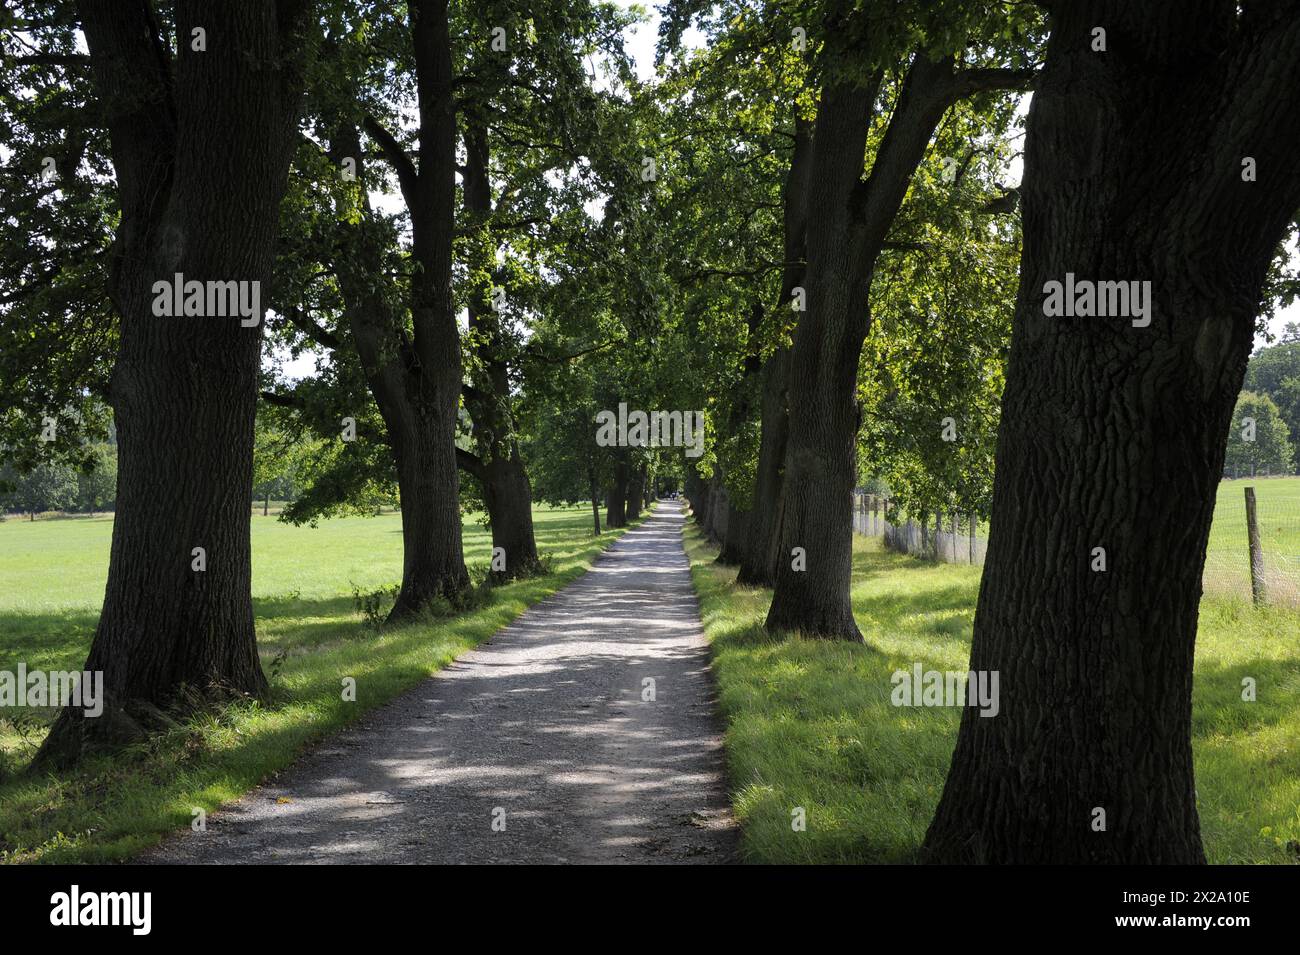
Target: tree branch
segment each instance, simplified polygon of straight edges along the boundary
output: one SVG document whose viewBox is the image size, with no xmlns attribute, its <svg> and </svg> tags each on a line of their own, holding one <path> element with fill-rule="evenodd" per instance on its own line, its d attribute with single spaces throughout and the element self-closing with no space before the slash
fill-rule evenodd
<svg viewBox="0 0 1300 955">
<path fill-rule="evenodd" d="M 983 91 L 1027 88 L 1036 74 L 1030 70 L 994 69 L 979 68 L 959 70 L 951 58 L 932 59 L 922 53 L 916 56 L 906 74 L 884 137 L 878 150 L 868 180 L 860 186 L 852 202 L 865 230 L 864 254 L 872 260 L 882 247 L 917 167 L 923 158 L 938 124 L 949 107 L 964 97 Z"/>
<path fill-rule="evenodd" d="M 588 354 L 603 350 L 613 346 L 626 343 L 626 338 L 614 339 L 585 348 L 573 353 L 562 355 L 543 355 L 526 349 L 529 359 L 547 364 L 557 364 L 570 361 Z"/>
<path fill-rule="evenodd" d="M 1037 71 L 1030 69 L 970 68 L 955 71 L 954 82 L 956 86 L 955 99 L 961 99 L 976 93 L 997 90 L 1011 90 L 1026 91 L 1032 88 L 1034 82 L 1038 75 Z"/>
<path fill-rule="evenodd" d="M 291 394 L 287 395 L 268 391 L 261 391 L 259 397 L 263 400 L 272 405 L 279 407 L 301 409 L 305 408 L 305 404 L 302 400 Z"/>
<path fill-rule="evenodd" d="M 1020 196 L 1017 187 L 1005 191 L 1002 196 L 987 203 L 978 210 L 981 214 L 1010 214 L 1014 215 L 1017 211 Z"/>
<path fill-rule="evenodd" d="M 285 310 L 282 314 L 291 323 L 318 344 L 330 350 L 339 350 L 342 346 L 341 340 L 315 321 L 301 309 L 294 307 Z"/>
<path fill-rule="evenodd" d="M 489 401 L 492 396 L 478 388 L 470 382 L 462 382 L 462 393 L 468 400 L 478 403 L 484 403 Z"/>
<path fill-rule="evenodd" d="M 457 447 L 455 450 L 457 466 L 482 481 L 485 477 L 486 470 L 480 458 L 467 450 Z"/>
<path fill-rule="evenodd" d="M 752 269 L 734 270 L 715 268 L 702 268 L 682 275 L 682 281 L 688 283 L 695 283 L 705 279 L 718 277 L 727 278 L 757 278 L 777 270 L 781 270 L 791 265 L 801 265 L 805 263 L 775 262 L 765 262 Z"/>
<path fill-rule="evenodd" d="M 57 54 L 44 52 L 36 54 L 16 57 L 14 62 L 20 65 L 80 66 L 89 66 L 92 58 L 83 54 Z"/>
<path fill-rule="evenodd" d="M 368 113 L 363 116 L 363 126 L 368 134 L 379 146 L 385 158 L 398 177 L 400 189 L 409 208 L 416 200 L 416 192 L 418 181 L 418 175 L 415 165 L 410 156 L 391 132 L 374 117 Z"/>
<path fill-rule="evenodd" d="M 155 202 L 170 179 L 177 124 L 169 63 L 162 61 L 158 49 L 160 41 L 150 3 L 123 4 L 112 0 L 80 0 L 78 7 L 81 25 L 90 53 L 93 81 L 111 144 L 123 218 L 122 234 L 145 233 L 149 219 L 160 214 L 160 203 Z"/>
<path fill-rule="evenodd" d="M 1294 147 L 1300 134 L 1300 19 L 1292 6 L 1284 16 L 1267 15 L 1270 5 L 1256 4 L 1258 22 L 1234 52 L 1221 85 L 1221 99 L 1209 116 L 1208 130 L 1199 134 L 1204 150 L 1195 175 L 1189 176 L 1184 191 L 1189 205 L 1200 205 L 1208 211 L 1197 227 L 1205 235 L 1214 235 L 1216 247 L 1244 251 L 1256 256 L 1268 253 L 1300 205 L 1300 151 Z M 1249 181 L 1243 178 L 1243 161 L 1248 157 L 1254 160 L 1257 176 Z"/>
</svg>

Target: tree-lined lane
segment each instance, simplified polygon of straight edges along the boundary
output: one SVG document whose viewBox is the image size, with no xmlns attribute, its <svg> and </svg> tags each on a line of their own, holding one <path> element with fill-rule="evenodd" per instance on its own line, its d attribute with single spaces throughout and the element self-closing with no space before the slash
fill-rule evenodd
<svg viewBox="0 0 1300 955">
<path fill-rule="evenodd" d="M 419 687 L 368 716 L 360 726 L 328 741 L 273 783 L 252 792 L 229 810 L 208 818 L 207 832 L 187 832 L 149 855 L 148 861 L 229 863 L 456 862 L 708 863 L 733 860 L 735 849 L 708 658 L 681 538 L 682 512 L 665 504 L 600 557 L 593 570 Z"/>
</svg>

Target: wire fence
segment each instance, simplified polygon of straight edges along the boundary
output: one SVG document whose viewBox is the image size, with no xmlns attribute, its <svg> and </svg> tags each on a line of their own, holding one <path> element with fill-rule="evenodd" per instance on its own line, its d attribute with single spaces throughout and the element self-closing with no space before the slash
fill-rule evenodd
<svg viewBox="0 0 1300 955">
<path fill-rule="evenodd" d="M 1203 577 L 1203 590 L 1207 595 L 1236 598 L 1281 606 L 1300 607 L 1300 476 L 1226 479 L 1220 484 Z M 855 533 L 881 539 L 885 548 L 933 561 L 983 566 L 987 547 L 988 524 L 975 515 L 945 513 L 918 517 L 899 513 L 890 521 L 891 500 L 879 495 L 856 493 L 854 497 L 853 526 Z M 1252 536 L 1245 491 L 1251 488 L 1255 513 Z"/>
<path fill-rule="evenodd" d="M 1208 548 L 1203 581 L 1204 592 L 1212 595 L 1255 598 L 1257 602 L 1300 608 L 1300 476 L 1233 480 L 1221 482 Z M 1254 500 L 1254 534 L 1249 517 L 1248 493 Z"/>
<path fill-rule="evenodd" d="M 855 532 L 863 535 L 882 538 L 885 546 L 894 551 L 943 562 L 983 566 L 987 546 L 986 525 L 982 525 L 977 515 L 960 513 L 944 513 L 915 517 L 899 514 L 891 521 L 888 515 L 893 512 L 892 502 L 886 497 L 856 492 L 854 499 L 853 525 Z"/>
</svg>

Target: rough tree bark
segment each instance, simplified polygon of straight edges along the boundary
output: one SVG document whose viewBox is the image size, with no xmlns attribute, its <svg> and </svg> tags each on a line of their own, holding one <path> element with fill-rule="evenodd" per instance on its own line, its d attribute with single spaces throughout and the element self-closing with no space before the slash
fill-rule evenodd
<svg viewBox="0 0 1300 955">
<path fill-rule="evenodd" d="M 594 529 L 594 536 L 601 535 L 599 485 L 594 464 L 588 463 L 588 477 Z"/>
<path fill-rule="evenodd" d="M 760 413 L 760 447 L 753 500 L 737 577 L 739 584 L 769 587 L 775 584 L 775 560 L 779 539 L 781 489 L 789 421 L 786 400 L 786 379 L 789 356 L 789 347 L 778 346 L 763 366 Z M 775 314 L 781 319 L 791 307 L 793 289 L 801 285 L 804 273 L 807 195 L 812 155 L 812 122 L 797 115 L 794 127 L 794 146 L 783 192 L 783 265 L 781 298 Z"/>
<path fill-rule="evenodd" d="M 134 738 L 154 727 L 159 711 L 187 695 L 263 694 L 267 685 L 257 656 L 250 588 L 250 515 L 254 416 L 258 393 L 262 323 L 243 328 L 240 317 L 159 317 L 153 313 L 153 284 L 183 273 L 185 280 L 257 282 L 269 294 L 279 209 L 296 134 L 307 3 L 234 4 L 183 1 L 176 6 L 177 34 L 187 39 L 196 25 L 206 29 L 206 52 L 194 52 L 184 40 L 174 61 L 147 4 L 127 8 L 109 0 L 83 0 L 78 6 L 98 98 L 111 142 L 121 216 L 107 288 L 120 317 L 120 347 L 110 386 L 120 453 L 116 511 L 105 600 L 84 668 L 104 672 L 104 714 L 91 721 L 77 708 L 61 713 L 33 766 L 71 763 L 90 748 Z M 206 570 L 198 570 L 194 549 L 203 547 Z"/>
<path fill-rule="evenodd" d="M 728 498 L 726 508 L 725 529 L 716 562 L 728 566 L 739 565 L 744 553 L 744 545 L 748 538 L 748 530 L 752 512 L 740 509 Z"/>
<path fill-rule="evenodd" d="M 854 399 L 860 351 L 869 326 L 868 293 L 875 262 L 939 120 L 952 102 L 977 91 L 1025 84 L 1029 76 L 1023 72 L 991 69 L 956 69 L 951 58 L 933 59 L 919 52 L 911 63 L 868 178 L 862 179 L 862 159 L 881 76 L 833 80 L 823 89 L 816 122 L 807 215 L 818 227 L 807 230 L 806 309 L 794 334 L 787 379 L 789 418 L 774 596 L 765 625 L 772 630 L 792 630 L 827 638 L 861 640 L 849 602 L 852 561 L 851 495 L 856 479 L 855 440 L 860 418 Z M 805 560 L 795 561 L 796 547 Z"/>
<path fill-rule="evenodd" d="M 504 549 L 506 571 L 494 574 L 499 578 L 518 578 L 537 573 L 539 566 L 531 507 L 531 487 L 519 449 L 511 403 L 509 367 L 505 359 L 500 319 L 491 302 L 492 288 L 482 286 L 468 301 L 469 330 L 474 333 L 477 367 L 472 383 L 464 387 L 465 403 L 472 420 L 472 432 L 479 453 L 459 452 L 461 463 L 478 479 L 483 489 L 494 546 Z M 489 147 L 487 125 L 478 111 L 469 110 L 465 125 L 466 160 L 463 171 L 465 205 L 471 227 L 486 231 L 493 211 L 489 166 Z M 491 241 L 485 241 L 479 251 L 486 257 L 495 253 Z"/>
<path fill-rule="evenodd" d="M 463 557 L 456 447 L 455 443 L 462 374 L 459 334 L 454 314 L 451 275 L 455 223 L 456 117 L 447 0 L 413 0 L 408 4 L 414 53 L 419 136 L 418 164 L 388 130 L 368 115 L 364 127 L 395 171 L 411 221 L 413 269 L 409 292 L 413 336 L 402 336 L 394 392 L 403 411 L 396 422 L 386 421 L 397 462 L 402 498 L 404 560 L 402 586 L 388 620 L 397 622 L 419 613 L 434 597 L 443 596 L 455 602 L 469 584 Z"/>
<path fill-rule="evenodd" d="M 684 482 L 684 494 L 691 508 L 693 518 L 701 530 L 706 530 L 708 525 L 708 496 L 707 487 L 694 468 L 688 465 Z"/>
<path fill-rule="evenodd" d="M 615 460 L 612 480 L 606 492 L 607 511 L 606 516 L 606 525 L 611 528 L 622 527 L 626 525 L 625 509 L 629 476 L 629 468 L 625 451 L 615 451 Z"/>
<path fill-rule="evenodd" d="M 1046 66 L 1030 111 L 1023 187 L 1024 251 L 996 460 L 992 532 L 975 621 L 971 668 L 1000 671 L 1000 713 L 993 719 L 966 709 L 944 793 L 924 846 L 929 861 L 1008 863 L 1203 863 L 1193 776 L 1190 730 L 1193 655 L 1204 555 L 1232 410 L 1242 381 L 1269 260 L 1300 198 L 1300 13 L 1294 5 L 1248 4 L 1238 21 L 1234 3 L 1185 0 L 1129 4 L 1113 0 L 1055 5 Z M 1129 318 L 1054 318 L 1043 315 L 1044 284 L 1071 271 L 1082 280 L 1151 281 L 1150 326 L 1134 328 Z M 1110 53 L 1092 52 L 1092 30 L 1107 28 Z M 1256 161 L 1259 181 L 1242 181 L 1244 158 Z M 1106 548 L 1106 572 L 1092 570 L 1097 547 Z M 1105 831 L 1094 830 L 1098 809 L 1105 811 Z"/>
<path fill-rule="evenodd" d="M 708 515 L 708 521 L 706 525 L 706 532 L 711 542 L 720 546 L 725 539 L 727 524 L 729 496 L 719 473 L 715 472 L 708 482 L 708 494 L 709 498 Z"/>
<path fill-rule="evenodd" d="M 440 446 L 435 422 L 422 419 L 424 379 L 411 338 L 406 331 L 403 310 L 396 306 L 377 277 L 385 274 L 384 246 L 393 240 L 373 217 L 364 187 L 357 189 L 362 215 L 359 223 L 341 223 L 337 253 L 330 265 L 337 278 L 343 304 L 343 318 L 350 331 L 370 390 L 386 426 L 382 437 L 393 453 L 402 503 L 404 560 L 403 588 L 409 593 L 427 595 L 412 601 L 427 601 L 433 595 L 455 596 L 456 590 L 444 587 L 444 570 L 449 558 L 459 558 L 461 544 L 444 533 L 424 534 L 421 529 L 440 526 L 436 492 L 417 483 L 426 480 L 428 450 Z M 363 155 L 358 129 L 345 122 L 333 133 L 329 156 L 336 163 Z M 318 342 L 337 348 L 338 342 L 329 342 L 307 322 L 301 322 Z M 450 554 L 438 551 L 454 547 Z"/>
<path fill-rule="evenodd" d="M 760 333 L 764 312 L 761 301 L 756 299 L 752 304 L 747 322 L 747 343 L 740 379 L 736 384 L 727 418 L 728 431 L 733 434 L 739 431 L 750 417 L 755 383 L 760 378 L 762 367 Z M 715 562 L 729 566 L 740 565 L 746 544 L 750 510 L 738 505 L 731 490 L 727 489 L 724 475 L 719 484 L 725 491 L 725 510 L 721 525 L 719 553 Z"/>
<path fill-rule="evenodd" d="M 625 509 L 625 520 L 630 521 L 638 519 L 643 505 L 644 492 L 646 477 L 646 467 L 644 463 L 635 469 L 633 476 L 628 482 Z"/>
</svg>

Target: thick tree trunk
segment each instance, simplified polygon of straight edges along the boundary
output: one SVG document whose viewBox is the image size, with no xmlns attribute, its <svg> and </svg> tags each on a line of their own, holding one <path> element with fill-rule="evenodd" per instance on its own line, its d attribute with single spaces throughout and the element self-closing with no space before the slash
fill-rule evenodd
<svg viewBox="0 0 1300 955">
<path fill-rule="evenodd" d="M 91 721 L 78 709 L 64 709 L 38 754 L 35 767 L 70 762 L 98 743 L 120 743 L 154 727 L 156 710 L 192 696 L 261 695 L 268 687 L 258 659 L 252 611 L 249 494 L 261 348 L 261 323 L 243 327 L 240 316 L 162 317 L 153 313 L 155 281 L 187 280 L 258 283 L 264 300 L 269 290 L 279 209 L 295 135 L 299 82 L 300 22 L 276 20 L 283 5 L 192 4 L 181 8 L 180 36 L 199 23 L 207 30 L 208 52 L 191 54 L 184 45 L 175 64 L 159 67 L 167 43 L 141 7 L 126 13 L 118 3 L 86 1 L 79 5 L 98 97 L 109 130 L 122 218 L 116 241 L 109 292 L 121 317 L 120 348 L 110 387 L 119 452 L 116 514 L 104 602 L 85 668 L 104 672 L 104 714 Z M 280 63 L 280 70 L 250 69 L 253 62 Z"/>
<path fill-rule="evenodd" d="M 706 503 L 704 512 L 705 516 L 702 526 L 706 539 L 716 544 L 715 528 L 717 519 L 716 509 L 717 501 L 717 491 L 715 483 L 711 479 L 704 484 L 703 497 Z"/>
<path fill-rule="evenodd" d="M 720 475 L 716 475 L 710 479 L 708 486 L 709 500 L 709 521 L 706 529 L 709 539 L 714 543 L 721 546 L 725 538 L 727 527 L 729 497 Z"/>
<path fill-rule="evenodd" d="M 629 469 L 625 458 L 621 456 L 615 459 L 613 479 L 606 493 L 607 512 L 606 517 L 606 525 L 611 528 L 623 527 L 626 523 L 625 507 L 627 494 L 627 486 L 629 479 Z"/>
<path fill-rule="evenodd" d="M 736 582 L 747 585 L 771 588 L 775 582 L 775 559 L 779 544 L 779 518 L 781 507 L 781 493 L 789 423 L 786 402 L 786 372 L 790 350 L 783 348 L 773 354 L 765 364 L 761 407 L 760 448 L 753 501 L 746 524 L 746 535 Z"/>
<path fill-rule="evenodd" d="M 594 530 L 594 536 L 599 536 L 601 533 L 599 485 L 594 468 L 589 466 L 588 471 L 591 504 Z"/>
<path fill-rule="evenodd" d="M 510 457 L 493 459 L 483 466 L 481 482 L 491 530 L 493 547 L 503 549 L 505 557 L 505 572 L 494 572 L 495 579 L 510 579 L 529 576 L 536 573 L 539 566 L 531 507 L 531 486 L 518 452 L 515 448 Z"/>
<path fill-rule="evenodd" d="M 753 500 L 747 521 L 737 580 L 741 584 L 770 587 L 775 585 L 775 559 L 780 539 L 778 522 L 789 423 L 786 390 L 790 348 L 778 345 L 766 362 L 762 371 L 760 443 Z M 797 116 L 794 127 L 794 146 L 784 189 L 783 261 L 782 290 L 775 315 L 784 320 L 792 306 L 793 290 L 803 282 L 806 251 L 807 201 L 813 147 L 812 123 Z"/>
<path fill-rule="evenodd" d="M 702 531 L 707 532 L 708 526 L 708 512 L 709 500 L 708 487 L 694 470 L 688 469 L 684 484 L 684 492 L 692 510 L 694 519 Z"/>
<path fill-rule="evenodd" d="M 728 499 L 726 506 L 727 513 L 721 547 L 715 562 L 725 565 L 735 566 L 740 564 L 748 537 L 748 528 L 751 512 L 739 509 Z"/>
<path fill-rule="evenodd" d="M 406 333 L 402 315 L 373 280 L 384 268 L 382 245 L 385 240 L 369 217 L 369 204 L 363 192 L 361 199 L 367 220 L 360 226 L 344 226 L 335 270 L 345 305 L 345 314 L 368 385 L 385 424 L 385 433 L 396 464 L 403 530 L 403 574 L 400 592 L 388 619 L 394 623 L 418 613 L 431 599 L 442 596 L 454 603 L 469 582 L 463 560 L 455 430 L 455 406 L 447 407 L 451 385 L 446 371 L 423 365 Z M 360 140 L 354 127 L 339 130 L 333 148 L 335 160 L 362 155 Z M 439 334 L 427 326 L 418 329 L 422 346 L 425 337 Z"/>
<path fill-rule="evenodd" d="M 515 435 L 515 425 L 511 401 L 509 366 L 505 359 L 501 321 L 492 302 L 492 280 L 471 289 L 468 306 L 468 325 L 474 336 L 478 365 L 473 385 L 464 387 L 466 407 L 470 414 L 480 467 L 474 472 L 482 485 L 495 547 L 504 549 L 506 570 L 494 573 L 497 580 L 535 575 L 539 567 L 531 509 L 531 488 Z M 463 168 L 464 199 L 469 221 L 479 227 L 481 240 L 476 247 L 483 260 L 477 263 L 487 275 L 492 275 L 495 246 L 488 231 L 493 213 L 489 169 L 488 126 L 479 109 L 466 107 L 466 162 Z"/>
<path fill-rule="evenodd" d="M 389 622 L 399 622 L 418 614 L 436 597 L 445 597 L 454 604 L 469 583 L 462 556 L 462 524 L 459 509 L 459 479 L 455 458 L 446 454 L 449 422 L 431 412 L 427 416 L 405 419 L 394 448 L 398 467 L 403 539 L 403 577 L 397 600 L 388 617 Z M 449 496 L 448 487 L 456 492 Z"/>
<path fill-rule="evenodd" d="M 418 364 L 413 363 L 411 349 L 402 347 L 398 327 L 372 310 L 349 308 L 353 334 L 371 390 L 382 415 L 397 467 L 403 534 L 403 573 L 400 593 L 389 618 L 395 622 L 418 612 L 430 600 L 439 595 L 454 601 L 469 582 L 462 555 L 462 523 L 459 508 L 459 481 L 455 453 L 455 418 L 438 398 L 438 387 Z"/>
<path fill-rule="evenodd" d="M 880 75 L 833 83 L 823 93 L 816 123 L 808 212 L 810 222 L 806 276 L 807 308 L 794 335 L 787 382 L 790 421 L 783 482 L 780 537 L 773 602 L 767 620 L 768 628 L 850 640 L 861 640 L 850 606 L 852 559 L 851 513 L 859 416 L 854 401 L 860 352 L 869 324 L 867 295 L 876 260 L 940 119 L 951 103 L 974 92 L 1023 84 L 1026 76 L 1018 71 L 958 69 L 950 58 L 933 59 L 920 50 L 910 64 L 867 180 L 862 182 L 862 157 Z"/>
<path fill-rule="evenodd" d="M 388 619 L 394 623 L 418 614 L 430 599 L 441 594 L 456 603 L 469 582 L 463 559 L 456 436 L 462 381 L 461 349 L 450 278 L 455 231 L 456 115 L 452 56 L 446 0 L 410 0 L 408 5 L 415 66 L 420 148 L 418 167 L 392 134 L 368 115 L 364 127 L 395 171 L 411 221 L 413 270 L 408 293 L 412 336 L 393 328 L 381 328 L 374 344 L 379 350 L 366 364 L 382 370 L 389 395 L 387 412 L 381 402 L 401 481 L 404 558 L 402 589 Z"/>
<path fill-rule="evenodd" d="M 638 519 L 640 515 L 644 493 L 646 474 L 645 466 L 642 465 L 636 469 L 632 478 L 628 483 L 628 487 L 625 508 L 625 520 L 630 521 Z"/>
<path fill-rule="evenodd" d="M 1270 257 L 1300 199 L 1300 22 L 1294 13 L 1238 31 L 1211 12 L 1177 3 L 1061 5 L 1030 114 L 1022 201 L 1025 227 L 1021 279 L 997 451 L 992 530 L 974 627 L 971 669 L 999 672 L 1000 710 L 993 719 L 966 708 L 944 793 L 924 846 L 928 860 L 939 862 L 1184 864 L 1203 862 L 1190 741 L 1194 645 L 1205 551 L 1232 411 L 1252 343 L 1254 320 Z M 1045 282 L 1064 281 L 1068 271 L 1084 281 L 1151 281 L 1149 324 L 1129 317 L 1050 317 L 1044 313 Z M 1091 30 L 1101 22 L 1126 39 L 1124 56 L 1089 53 Z M 1271 173 L 1257 182 L 1241 181 L 1241 158 L 1249 154 Z"/>
<path fill-rule="evenodd" d="M 739 455 L 740 461 L 732 457 L 735 451 L 745 446 L 742 442 L 736 449 L 726 449 L 719 455 L 720 461 L 715 466 L 714 479 L 719 491 L 719 502 L 715 532 L 719 546 L 716 562 L 730 566 L 739 565 L 746 541 L 748 509 L 737 504 L 734 491 L 747 494 L 744 454 Z M 730 408 L 726 419 L 728 432 L 733 435 L 742 432 L 751 416 L 755 387 L 761 376 L 762 369 L 760 333 L 765 313 L 761 301 L 756 296 L 751 303 L 741 377 L 732 390 Z M 724 466 L 723 461 L 733 462 Z"/>
<path fill-rule="evenodd" d="M 625 526 L 625 501 L 624 496 L 618 489 L 617 485 L 611 484 L 606 490 L 605 496 L 606 504 L 606 526 L 610 528 L 616 528 Z"/>
<path fill-rule="evenodd" d="M 788 367 L 788 428 L 782 495 L 781 541 L 776 560 L 774 597 L 766 620 L 769 630 L 798 630 L 811 635 L 861 640 L 848 598 L 851 563 L 851 493 L 856 480 L 854 443 L 859 419 L 854 400 L 858 358 L 867 327 L 867 293 L 871 274 L 862 267 L 866 252 L 861 231 L 851 222 L 849 200 L 859 181 L 873 97 L 870 91 L 852 85 L 828 89 L 819 110 L 807 210 L 818 226 L 807 231 L 806 309 L 796 330 Z"/>
</svg>

